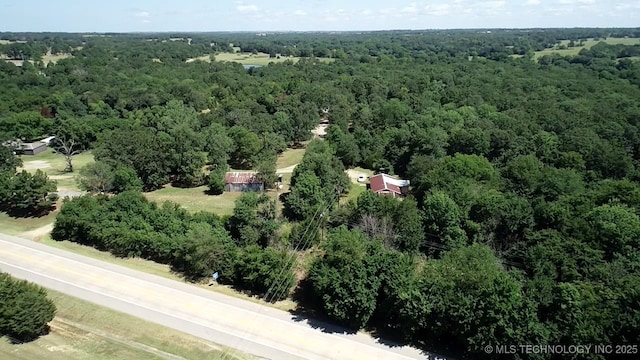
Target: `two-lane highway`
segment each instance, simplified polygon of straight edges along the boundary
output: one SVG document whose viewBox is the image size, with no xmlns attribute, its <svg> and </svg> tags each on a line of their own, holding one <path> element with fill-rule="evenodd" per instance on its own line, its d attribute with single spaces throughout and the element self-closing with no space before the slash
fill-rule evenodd
<svg viewBox="0 0 640 360">
<path fill-rule="evenodd" d="M 305 321 L 295 321 L 289 313 L 209 291 L 185 284 L 64 251 L 27 240 L 0 234 L 0 270 L 49 288 L 133 315 L 227 346 L 268 359 L 337 359 L 390 360 L 427 359 L 428 355 L 409 347 L 390 347 L 379 343 L 365 334 L 340 334 L 328 333 L 312 327 Z"/>
</svg>

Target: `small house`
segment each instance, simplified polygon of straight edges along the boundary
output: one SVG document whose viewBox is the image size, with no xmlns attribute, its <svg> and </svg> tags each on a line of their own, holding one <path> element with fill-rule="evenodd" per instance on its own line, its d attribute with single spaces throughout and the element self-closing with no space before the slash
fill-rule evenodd
<svg viewBox="0 0 640 360">
<path fill-rule="evenodd" d="M 262 191 L 264 190 L 264 184 L 256 177 L 256 173 L 250 172 L 228 172 L 225 176 L 225 191 L 230 192 Z"/>
<path fill-rule="evenodd" d="M 408 192 L 410 181 L 406 180 L 396 179 L 386 174 L 378 174 L 373 176 L 369 178 L 370 184 L 370 190 L 378 194 L 379 195 L 396 197 L 403 196 Z"/>
</svg>

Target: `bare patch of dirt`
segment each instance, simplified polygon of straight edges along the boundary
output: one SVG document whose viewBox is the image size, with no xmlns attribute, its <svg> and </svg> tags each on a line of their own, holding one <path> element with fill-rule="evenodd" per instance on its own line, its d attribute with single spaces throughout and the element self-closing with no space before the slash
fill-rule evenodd
<svg viewBox="0 0 640 360">
<path fill-rule="evenodd" d="M 39 228 L 20 234 L 21 237 L 26 238 L 32 240 L 37 240 L 42 237 L 49 234 L 53 229 L 54 225 L 53 224 L 49 224 Z"/>
<path fill-rule="evenodd" d="M 288 167 L 282 168 L 276 170 L 277 173 L 293 173 L 293 171 L 298 164 L 294 164 L 294 165 Z"/>
</svg>

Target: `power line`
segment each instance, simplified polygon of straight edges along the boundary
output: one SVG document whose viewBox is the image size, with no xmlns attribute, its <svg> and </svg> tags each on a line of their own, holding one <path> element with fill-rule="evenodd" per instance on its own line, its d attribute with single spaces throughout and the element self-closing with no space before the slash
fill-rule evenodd
<svg viewBox="0 0 640 360">
<path fill-rule="evenodd" d="M 325 214 L 333 205 L 334 201 L 339 200 L 340 191 L 336 188 L 333 189 L 336 191 L 325 205 L 319 204 L 311 220 L 307 225 L 305 231 L 301 237 L 304 241 L 299 242 L 297 246 L 287 256 L 278 274 L 275 278 L 263 297 L 265 301 L 269 302 L 282 296 L 288 289 L 286 285 L 288 276 L 285 272 L 293 267 L 296 255 L 300 248 L 306 248 L 322 224 Z M 222 360 L 226 360 L 231 354 L 229 350 L 223 353 Z M 237 348 L 241 344 L 244 339 L 242 336 L 233 348 Z M 318 224 L 314 227 L 315 231 L 313 233 L 309 233 L 309 231 L 315 221 Z M 264 308 L 260 308 L 255 314 L 254 318 L 260 315 Z M 271 294 L 271 299 L 269 299 L 269 294 Z"/>
</svg>

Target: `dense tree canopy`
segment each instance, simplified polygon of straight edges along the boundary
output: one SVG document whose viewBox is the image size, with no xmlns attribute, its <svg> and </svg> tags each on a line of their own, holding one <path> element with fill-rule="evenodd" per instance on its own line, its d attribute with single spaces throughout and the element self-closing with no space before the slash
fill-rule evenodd
<svg viewBox="0 0 640 360">
<path fill-rule="evenodd" d="M 86 149 L 92 148 L 98 162 L 81 173 L 81 186 L 92 191 L 119 194 L 87 196 L 66 202 L 56 220 L 53 239 L 81 242 L 123 256 L 139 256 L 172 265 L 193 280 L 219 272 L 222 281 L 268 298 L 284 299 L 299 279 L 299 286 L 313 295 L 317 308 L 342 325 L 397 333 L 409 344 L 482 358 L 485 344 L 640 344 L 640 262 L 640 165 L 640 46 L 614 44 L 609 37 L 640 37 L 639 29 L 530 29 L 526 30 L 397 31 L 376 33 L 312 34 L 127 34 L 87 38 L 76 34 L 0 34 L 0 38 L 22 42 L 0 45 L 0 53 L 12 59 L 33 59 L 21 67 L 0 62 L 0 138 L 28 140 L 55 133 L 76 139 Z M 278 204 L 267 194 L 242 195 L 228 220 L 207 213 L 191 214 L 174 204 L 157 205 L 146 200 L 138 191 L 159 189 L 169 183 L 184 188 L 208 184 L 211 196 L 222 193 L 226 169 L 258 170 L 260 178 L 272 184 L 276 158 L 288 147 L 306 147 L 305 155 L 292 174 L 289 191 L 282 198 L 284 219 L 278 218 Z M 0 156 L 0 189 L 19 189 L 12 184 L 32 184 L 36 195 L 12 191 L 1 196 L 17 206 L 46 206 L 51 188 L 43 174 L 16 174 L 17 160 L 6 150 Z M 355 167 L 396 175 L 412 183 L 404 199 L 381 198 L 351 182 L 344 170 Z M 231 43 L 242 51 L 302 57 L 247 70 L 237 63 L 186 60 L 231 50 Z M 45 66 L 39 59 L 53 49 L 73 56 Z M 311 138 L 311 131 L 322 120 L 330 121 L 324 141 Z M 561 47 L 576 48 L 573 56 L 551 52 Z"/>
</svg>

